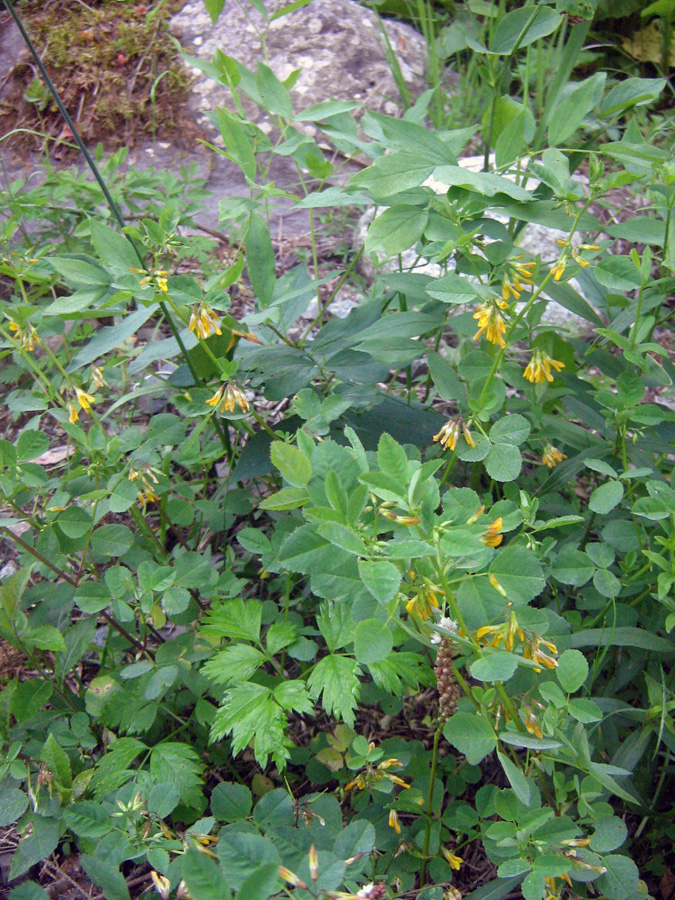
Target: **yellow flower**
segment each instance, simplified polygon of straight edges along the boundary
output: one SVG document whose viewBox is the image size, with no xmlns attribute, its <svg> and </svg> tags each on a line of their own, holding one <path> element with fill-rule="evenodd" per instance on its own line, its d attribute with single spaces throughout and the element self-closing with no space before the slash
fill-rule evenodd
<svg viewBox="0 0 675 900">
<path fill-rule="evenodd" d="M 551 368 L 558 372 L 565 367 L 565 363 L 552 359 L 546 352 L 539 349 L 535 349 L 527 366 L 524 372 L 524 378 L 533 383 L 553 382 L 554 378 L 551 372 Z"/>
<path fill-rule="evenodd" d="M 205 302 L 201 302 L 195 306 L 192 312 L 188 328 L 189 331 L 195 332 L 200 339 L 204 340 L 208 338 L 212 332 L 218 335 L 222 334 L 220 326 L 220 315 Z"/>
<path fill-rule="evenodd" d="M 92 366 L 91 373 L 91 377 L 94 384 L 97 388 L 101 388 L 105 385 L 105 381 L 102 369 L 97 366 Z"/>
<path fill-rule="evenodd" d="M 429 619 L 432 613 L 432 608 L 440 608 L 435 594 L 431 589 L 425 588 L 418 590 L 417 594 L 406 603 L 406 611 L 411 615 L 415 614 L 424 621 Z"/>
<path fill-rule="evenodd" d="M 75 390 L 77 400 L 81 408 L 87 413 L 90 411 L 92 404 L 96 402 L 96 398 L 90 394 L 80 389 Z"/>
<path fill-rule="evenodd" d="M 35 344 L 40 342 L 35 328 L 29 324 L 21 326 L 13 320 L 10 320 L 9 327 L 10 332 L 15 333 L 20 347 L 27 352 L 34 352 Z"/>
<path fill-rule="evenodd" d="M 489 581 L 491 585 L 499 594 L 505 598 L 507 597 L 507 593 L 495 575 L 491 573 L 489 576 Z"/>
<path fill-rule="evenodd" d="M 503 278 L 502 289 L 502 296 L 505 301 L 512 297 L 519 300 L 523 284 L 530 286 L 533 284 L 533 270 L 536 266 L 536 262 L 533 261 L 524 263 L 518 262 L 523 258 L 523 254 L 519 254 L 506 262 L 506 271 Z"/>
<path fill-rule="evenodd" d="M 152 870 L 150 874 L 155 888 L 162 898 L 162 900 L 167 900 L 170 892 L 170 883 L 169 879 Z"/>
<path fill-rule="evenodd" d="M 480 538 L 487 546 L 495 548 L 499 546 L 503 540 L 503 535 L 500 533 L 504 522 L 500 516 L 489 526 L 485 534 Z"/>
<path fill-rule="evenodd" d="M 213 406 L 215 408 L 219 406 L 221 414 L 227 412 L 234 412 L 236 407 L 239 406 L 242 412 L 247 413 L 250 408 L 249 402 L 241 388 L 233 384 L 230 383 L 221 385 L 212 397 L 205 401 L 207 405 Z"/>
<path fill-rule="evenodd" d="M 504 643 L 507 650 L 511 652 L 514 646 L 516 635 L 521 641 L 525 641 L 525 636 L 519 625 L 515 613 L 511 611 L 508 621 L 497 625 L 484 626 L 478 629 L 476 633 L 476 637 L 477 641 L 482 642 L 486 646 L 498 647 L 500 643 Z M 487 635 L 492 636 L 489 641 L 483 640 Z"/>
<path fill-rule="evenodd" d="M 443 846 L 442 851 L 443 855 L 453 870 L 459 871 L 463 862 L 463 858 L 457 855 L 451 851 L 444 847 Z"/>
<path fill-rule="evenodd" d="M 460 425 L 457 419 L 451 419 L 445 423 L 437 434 L 433 438 L 434 442 L 440 442 L 443 447 L 454 451 L 460 431 Z"/>
<path fill-rule="evenodd" d="M 554 467 L 568 457 L 548 442 L 545 448 L 544 452 L 542 456 L 542 461 L 547 467 L 552 469 Z"/>
<path fill-rule="evenodd" d="M 69 420 L 70 424 L 75 424 L 79 419 L 79 414 L 77 409 L 75 405 L 71 402 L 68 403 Z"/>
<path fill-rule="evenodd" d="M 290 884 L 301 889 L 307 890 L 309 886 L 290 870 L 285 867 L 281 866 L 278 869 L 278 873 L 281 879 Z"/>
<path fill-rule="evenodd" d="M 531 734 L 540 739 L 543 738 L 543 733 L 538 723 L 538 722 L 531 709 L 529 707 L 524 710 L 522 719 L 527 731 Z"/>
<path fill-rule="evenodd" d="M 469 430 L 468 426 L 460 416 L 447 421 L 433 438 L 434 442 L 440 442 L 444 448 L 454 451 L 461 431 L 467 444 L 472 447 L 475 447 L 475 441 Z"/>
<path fill-rule="evenodd" d="M 537 673 L 541 672 L 541 666 L 553 670 L 558 666 L 558 662 L 554 657 L 544 653 L 541 649 L 542 644 L 553 654 L 557 655 L 557 648 L 553 643 L 544 639 L 539 635 L 535 633 L 532 638 L 525 642 L 523 649 L 523 657 L 532 660 L 535 664 L 535 670 Z"/>
<path fill-rule="evenodd" d="M 485 302 L 474 311 L 473 318 L 477 320 L 479 329 L 472 339 L 477 340 L 484 334 L 490 342 L 501 347 L 503 350 L 506 346 L 503 336 L 506 330 L 505 321 L 499 309 L 506 309 L 508 305 L 505 301 L 501 301 L 493 299 Z"/>
<path fill-rule="evenodd" d="M 566 267 L 566 256 L 567 255 L 563 254 L 553 268 L 552 266 L 551 272 L 553 275 L 556 282 L 560 280 L 565 271 Z"/>
<path fill-rule="evenodd" d="M 389 814 L 388 823 L 390 827 L 394 829 L 397 835 L 401 835 L 401 828 L 398 815 L 396 810 L 392 809 Z"/>
</svg>

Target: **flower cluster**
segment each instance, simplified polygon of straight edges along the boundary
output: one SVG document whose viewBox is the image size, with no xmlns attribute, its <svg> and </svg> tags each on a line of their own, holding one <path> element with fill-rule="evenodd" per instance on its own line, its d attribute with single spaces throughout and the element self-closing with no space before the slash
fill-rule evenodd
<svg viewBox="0 0 675 900">
<path fill-rule="evenodd" d="M 475 442 L 469 430 L 468 426 L 461 417 L 456 417 L 448 420 L 433 438 L 434 442 L 440 442 L 443 447 L 454 451 L 461 432 L 469 446 L 475 447 Z"/>
<path fill-rule="evenodd" d="M 134 267 L 130 267 L 133 273 L 144 275 L 140 282 L 140 286 L 144 287 L 150 284 L 154 286 L 155 290 L 164 293 L 168 293 L 168 280 L 169 272 L 165 270 L 156 270 L 152 272 Z"/>
<path fill-rule="evenodd" d="M 510 652 L 514 649 L 516 635 L 521 642 L 525 641 L 525 635 L 518 622 L 515 612 L 511 611 L 507 622 L 494 625 L 487 625 L 478 629 L 476 633 L 476 640 L 486 646 L 499 647 L 500 643 L 504 643 L 506 649 Z"/>
<path fill-rule="evenodd" d="M 479 328 L 472 340 L 477 340 L 484 334 L 490 342 L 503 348 L 507 347 L 503 336 L 506 331 L 505 321 L 500 310 L 505 310 L 509 307 L 505 300 L 491 299 L 486 301 L 474 311 L 473 318 L 477 320 Z"/>
<path fill-rule="evenodd" d="M 250 410 L 250 404 L 242 389 L 232 383 L 228 383 L 221 386 L 210 399 L 206 400 L 206 404 L 216 408 L 220 406 L 221 415 L 227 412 L 233 413 L 237 405 L 245 414 Z"/>
<path fill-rule="evenodd" d="M 374 766 L 370 764 L 351 781 L 345 787 L 346 791 L 356 788 L 360 791 L 364 790 L 368 786 L 376 782 L 386 779 L 399 786 L 407 789 L 411 786 L 396 775 L 387 771 L 393 767 L 402 767 L 402 763 L 397 758 L 389 758 Z M 371 743 L 371 748 L 375 745 Z"/>
<path fill-rule="evenodd" d="M 221 335 L 220 320 L 220 315 L 205 302 L 201 302 L 193 308 L 190 319 L 188 329 L 191 332 L 196 333 L 200 339 L 205 340 L 213 333 L 217 335 Z"/>
<path fill-rule="evenodd" d="M 549 443 L 547 443 L 542 456 L 542 463 L 551 469 L 564 460 L 568 457 L 555 447 Z"/>
<path fill-rule="evenodd" d="M 75 391 L 76 401 L 68 401 L 69 420 L 70 424 L 75 424 L 79 419 L 79 412 L 78 407 L 88 414 L 90 412 L 92 404 L 96 403 L 96 397 L 76 387 Z"/>
<path fill-rule="evenodd" d="M 502 296 L 505 301 L 512 297 L 519 300 L 524 284 L 531 287 L 533 283 L 533 271 L 536 267 L 536 262 L 532 261 L 524 263 L 519 262 L 523 257 L 523 253 L 506 262 L 507 270 L 503 277 L 502 288 Z"/>
<path fill-rule="evenodd" d="M 142 471 L 138 470 L 133 467 L 130 468 L 128 477 L 131 482 L 139 481 L 138 500 L 145 509 L 148 502 L 158 502 L 159 498 L 154 489 L 159 482 L 156 474 L 162 474 L 157 470 L 150 466 L 146 466 Z"/>
<path fill-rule="evenodd" d="M 20 325 L 13 320 L 10 320 L 9 327 L 9 331 L 15 334 L 20 347 L 27 352 L 33 352 L 35 348 L 36 343 L 39 343 L 39 338 L 34 327 L 30 324 Z"/>
<path fill-rule="evenodd" d="M 415 615 L 423 621 L 427 621 L 432 614 L 432 608 L 439 609 L 439 604 L 435 592 L 430 586 L 423 586 L 406 604 L 406 610 L 409 615 Z"/>
<path fill-rule="evenodd" d="M 581 244 L 577 247 L 573 246 L 569 240 L 558 239 L 557 244 L 564 249 L 559 259 L 551 270 L 555 281 L 559 281 L 565 271 L 568 260 L 570 257 L 579 265 L 583 268 L 587 268 L 590 264 L 588 260 L 584 259 L 581 255 L 580 251 L 596 252 L 602 248 L 598 245 L 590 244 Z"/>
<path fill-rule="evenodd" d="M 496 548 L 500 546 L 503 540 L 503 536 L 501 533 L 503 525 L 502 517 L 497 517 L 488 527 L 485 533 L 481 538 L 482 542 L 489 547 Z"/>
<path fill-rule="evenodd" d="M 439 697 L 439 718 L 440 722 L 446 722 L 455 714 L 461 694 L 461 690 L 454 671 L 454 660 L 456 649 L 454 641 L 449 637 L 442 637 L 440 643 L 436 660 L 435 672 Z"/>
<path fill-rule="evenodd" d="M 535 349 L 527 366 L 524 372 L 524 378 L 533 383 L 553 382 L 554 378 L 551 372 L 551 367 L 557 372 L 566 367 L 563 362 L 553 359 L 544 351 L 539 349 Z"/>
<path fill-rule="evenodd" d="M 544 652 L 541 648 L 542 645 L 552 654 L 557 655 L 557 647 L 551 642 L 546 640 L 539 635 L 535 633 L 532 638 L 527 638 L 523 647 L 523 657 L 532 661 L 536 664 L 534 669 L 537 673 L 541 672 L 541 666 L 550 669 L 555 669 L 558 665 L 557 660 L 552 656 Z"/>
</svg>

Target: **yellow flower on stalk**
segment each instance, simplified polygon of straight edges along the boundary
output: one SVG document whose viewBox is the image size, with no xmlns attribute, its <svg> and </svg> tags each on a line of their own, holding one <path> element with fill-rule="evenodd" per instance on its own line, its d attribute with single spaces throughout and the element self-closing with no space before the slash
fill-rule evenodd
<svg viewBox="0 0 675 900">
<path fill-rule="evenodd" d="M 32 325 L 28 324 L 24 326 L 20 326 L 17 322 L 11 319 L 8 327 L 10 332 L 15 333 L 20 347 L 27 352 L 33 352 L 35 348 L 35 344 L 39 342 L 39 338 L 35 329 Z"/>
<path fill-rule="evenodd" d="M 485 534 L 481 538 L 482 542 L 488 546 L 495 548 L 500 546 L 503 540 L 503 536 L 501 533 L 503 522 L 502 517 L 499 517 L 489 525 Z"/>
<path fill-rule="evenodd" d="M 220 315 L 205 302 L 201 302 L 193 308 L 188 328 L 189 331 L 197 334 L 200 339 L 205 340 L 213 333 L 221 336 L 220 320 Z"/>
<path fill-rule="evenodd" d="M 237 405 L 246 414 L 250 408 L 249 402 L 241 388 L 231 383 L 227 383 L 220 386 L 213 396 L 204 402 L 216 409 L 219 405 L 221 414 L 228 412 L 234 412 Z"/>
<path fill-rule="evenodd" d="M 163 293 L 168 293 L 168 278 L 169 272 L 165 270 L 156 270 L 153 274 L 149 273 L 145 270 L 131 267 L 131 271 L 138 274 L 144 274 L 145 276 L 139 283 L 142 288 L 149 284 L 153 284 L 155 289 Z"/>
<path fill-rule="evenodd" d="M 543 738 L 543 733 L 533 712 L 529 707 L 525 707 L 523 711 L 522 720 L 528 733 L 540 739 Z"/>
<path fill-rule="evenodd" d="M 388 821 L 389 826 L 394 829 L 397 835 L 401 835 L 401 827 L 396 809 L 391 809 L 389 814 Z"/>
<path fill-rule="evenodd" d="M 162 900 L 168 900 L 170 892 L 170 883 L 169 879 L 155 871 L 153 869 L 150 874 L 156 891 L 159 893 Z"/>
<path fill-rule="evenodd" d="M 428 588 L 421 588 L 417 594 L 406 603 L 406 611 L 411 615 L 417 615 L 422 621 L 426 621 L 432 616 L 432 607 L 438 609 L 439 605 L 434 591 Z"/>
<path fill-rule="evenodd" d="M 548 442 L 542 456 L 542 463 L 551 469 L 568 457 Z"/>
<path fill-rule="evenodd" d="M 540 673 L 542 666 L 551 670 L 555 669 L 558 665 L 558 661 L 552 656 L 541 650 L 542 644 L 552 654 L 557 655 L 557 648 L 553 643 L 544 639 L 539 635 L 535 633 L 532 638 L 527 640 L 524 644 L 523 651 L 523 657 L 529 659 L 535 663 L 535 672 Z"/>
<path fill-rule="evenodd" d="M 92 366 L 91 373 L 91 377 L 94 384 L 97 388 L 101 388 L 106 384 L 104 377 L 103 371 L 100 367 L 96 366 Z"/>
<path fill-rule="evenodd" d="M 512 297 L 519 300 L 524 284 L 531 287 L 533 283 L 533 269 L 537 266 L 535 261 L 523 263 L 518 262 L 523 258 L 523 254 L 521 254 L 506 262 L 506 268 L 507 270 L 504 275 L 502 285 L 502 296 L 505 301 Z"/>
<path fill-rule="evenodd" d="M 503 336 L 506 330 L 505 321 L 500 311 L 509 308 L 505 300 L 492 299 L 486 301 L 474 311 L 473 318 L 477 320 L 479 328 L 472 340 L 478 340 L 484 333 L 489 342 L 499 346 L 503 349 L 506 345 Z"/>
<path fill-rule="evenodd" d="M 434 442 L 440 442 L 444 448 L 454 451 L 461 431 L 467 444 L 472 447 L 475 447 L 475 441 L 469 430 L 468 426 L 460 416 L 449 420 L 443 425 L 438 433 L 433 438 Z"/>
<path fill-rule="evenodd" d="M 565 368 L 565 364 L 552 358 L 544 351 L 539 349 L 535 349 L 527 366 L 523 374 L 525 379 L 533 383 L 553 382 L 554 377 L 551 373 L 551 368 L 558 372 Z"/>
<path fill-rule="evenodd" d="M 524 633 L 519 625 L 515 613 L 511 611 L 507 622 L 496 625 L 483 626 L 477 630 L 476 635 L 477 641 L 481 642 L 486 646 L 498 647 L 500 643 L 504 643 L 507 650 L 511 652 L 514 646 L 516 635 L 522 643 L 525 639 Z M 490 636 L 490 640 L 484 640 L 485 636 Z"/>
<path fill-rule="evenodd" d="M 79 419 L 79 414 L 77 409 L 75 405 L 70 401 L 68 404 L 69 420 L 69 424 L 75 424 Z"/>
<path fill-rule="evenodd" d="M 87 413 L 91 410 L 91 405 L 96 402 L 96 398 L 90 394 L 80 389 L 76 388 L 75 392 L 76 394 L 77 400 L 81 408 Z"/>
<path fill-rule="evenodd" d="M 463 858 L 444 847 L 442 847 L 442 853 L 444 857 L 450 865 L 451 869 L 459 871 L 463 862 Z"/>
</svg>

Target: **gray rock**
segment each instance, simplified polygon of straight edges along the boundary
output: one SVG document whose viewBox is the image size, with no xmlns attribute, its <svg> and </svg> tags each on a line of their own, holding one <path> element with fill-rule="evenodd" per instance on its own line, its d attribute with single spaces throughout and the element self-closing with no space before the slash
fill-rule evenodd
<svg viewBox="0 0 675 900">
<path fill-rule="evenodd" d="M 294 111 L 301 111 L 314 104 L 331 99 L 360 102 L 366 108 L 393 116 L 399 111 L 398 90 L 386 59 L 383 39 L 375 14 L 351 0 L 314 0 L 307 6 L 270 22 L 265 34 L 265 21 L 246 0 L 240 5 L 230 1 L 214 27 L 205 11 L 203 0 L 188 0 L 182 11 L 171 19 L 170 30 L 179 40 L 187 55 L 210 63 L 218 48 L 254 72 L 259 61 L 265 61 L 264 36 L 268 65 L 281 81 L 297 70 L 299 75 L 291 91 Z M 237 113 L 230 89 L 209 77 L 198 68 L 187 66 L 194 79 L 188 104 L 196 123 L 216 146 L 222 146 L 222 138 L 207 114 L 220 106 Z M 385 25 L 390 44 L 397 56 L 406 85 L 414 97 L 427 88 L 423 77 L 425 45 L 422 37 L 410 26 L 388 21 Z M 249 197 L 250 189 L 239 169 L 225 158 L 217 156 L 209 185 L 217 183 L 221 197 Z M 279 228 L 286 236 L 304 233 L 310 229 L 307 211 L 290 210 L 291 202 L 275 201 L 271 212 L 274 228 Z M 278 187 L 291 189 L 298 181 L 298 171 L 290 157 L 273 156 L 267 178 Z M 241 101 L 245 114 L 267 134 L 276 134 L 273 119 L 242 94 Z M 330 149 L 311 122 L 294 126 L 318 140 L 323 150 Z M 264 0 L 270 13 L 286 4 L 280 0 Z M 352 173 L 348 166 L 342 166 L 342 176 Z"/>
<path fill-rule="evenodd" d="M 254 72 L 258 61 L 265 61 L 263 37 L 269 66 L 280 80 L 285 80 L 297 69 L 300 73 L 291 92 L 296 112 L 316 103 L 331 99 L 361 102 L 365 108 L 392 115 L 397 113 L 399 94 L 384 53 L 384 43 L 375 14 L 351 0 L 314 0 L 307 6 L 268 23 L 244 0 L 242 5 L 230 2 L 214 27 L 204 8 L 203 0 L 188 0 L 182 11 L 171 19 L 170 31 L 178 38 L 186 54 L 210 62 L 218 48 Z M 387 21 L 385 25 L 390 44 L 397 56 L 406 85 L 413 95 L 425 90 L 424 69 L 425 43 L 419 33 L 405 24 Z M 213 126 L 205 113 L 220 105 L 237 112 L 230 90 L 195 68 L 191 104 L 199 126 L 213 132 Z M 242 97 L 245 113 L 265 131 L 273 129 L 271 118 L 251 102 Z M 286 4 L 280 0 L 264 0 L 270 13 Z"/>
</svg>

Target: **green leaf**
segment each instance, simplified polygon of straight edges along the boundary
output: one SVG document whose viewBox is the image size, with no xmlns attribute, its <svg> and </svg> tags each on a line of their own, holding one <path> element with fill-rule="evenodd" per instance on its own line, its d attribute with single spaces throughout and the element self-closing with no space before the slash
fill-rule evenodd
<svg viewBox="0 0 675 900">
<path fill-rule="evenodd" d="M 495 575 L 506 591 L 510 601 L 516 605 L 526 604 L 541 593 L 545 586 L 545 582 L 541 565 L 533 553 L 522 546 L 513 545 L 506 548 L 496 556 L 490 567 L 490 572 Z"/>
<path fill-rule="evenodd" d="M 154 305 L 143 306 L 124 318 L 121 323 L 101 329 L 78 353 L 73 361 L 67 368 L 67 372 L 73 372 L 95 361 L 98 357 L 102 357 L 121 345 L 131 337 L 135 335 L 138 330 L 156 311 Z"/>
<path fill-rule="evenodd" d="M 623 819 L 615 816 L 609 816 L 594 823 L 594 834 L 591 836 L 590 847 L 595 853 L 608 853 L 620 847 L 626 840 L 628 833 L 627 827 Z"/>
<path fill-rule="evenodd" d="M 604 515 L 608 513 L 618 505 L 624 495 L 624 485 L 619 481 L 609 481 L 595 489 L 591 494 L 588 505 L 593 512 Z"/>
<path fill-rule="evenodd" d="M 29 870 L 34 865 L 46 858 L 55 850 L 59 841 L 60 831 L 58 819 L 53 818 L 47 818 L 37 815 L 32 815 L 31 820 L 32 831 L 20 840 L 12 858 L 9 874 L 9 881 L 19 877 Z"/>
<path fill-rule="evenodd" d="M 203 674 L 216 684 L 227 684 L 231 682 L 248 680 L 266 661 L 266 656 L 255 647 L 240 643 L 234 643 L 219 651 L 209 660 L 205 663 L 202 669 Z"/>
<path fill-rule="evenodd" d="M 223 108 L 216 108 L 218 124 L 225 147 L 225 155 L 240 167 L 246 178 L 250 181 L 254 181 L 256 174 L 256 161 L 252 146 L 245 126 L 238 121 L 236 117 Z M 253 220 L 260 217 L 254 215 Z"/>
<path fill-rule="evenodd" d="M 28 798 L 25 793 L 15 787 L 5 784 L 0 786 L 0 827 L 5 827 L 13 824 L 25 811 L 28 806 Z"/>
<path fill-rule="evenodd" d="M 91 543 L 92 550 L 101 557 L 119 557 L 124 555 L 131 547 L 133 543 L 133 535 L 131 531 L 127 526 L 120 524 L 108 524 L 100 526 L 92 532 Z"/>
<path fill-rule="evenodd" d="M 507 744 L 537 751 L 542 751 L 560 748 L 563 744 L 559 740 L 548 738 L 538 738 L 533 735 L 517 732 L 501 732 L 499 736 L 500 741 Z"/>
<path fill-rule="evenodd" d="M 399 482 L 402 487 L 406 485 L 408 480 L 408 461 L 404 449 L 388 433 L 384 432 L 381 436 L 378 445 L 377 459 L 379 467 L 384 474 Z"/>
<path fill-rule="evenodd" d="M 214 26 L 224 8 L 226 0 L 204 0 L 205 7 Z"/>
<path fill-rule="evenodd" d="M 433 175 L 434 179 L 445 185 L 457 187 L 488 197 L 492 197 L 499 194 L 503 194 L 515 200 L 526 201 L 532 200 L 532 195 L 525 189 L 516 185 L 507 178 L 489 173 L 473 173 L 463 167 L 443 165 L 435 168 Z"/>
<path fill-rule="evenodd" d="M 130 895 L 125 880 L 117 867 L 107 860 L 83 854 L 80 858 L 80 864 L 89 877 L 102 891 L 106 900 L 130 900 Z"/>
<path fill-rule="evenodd" d="M 308 501 L 309 497 L 307 490 L 303 488 L 293 487 L 288 487 L 281 489 L 270 496 L 263 499 L 259 504 L 259 508 L 265 510 L 273 510 L 278 511 L 294 509 L 301 507 Z M 273 442 L 272 447 L 277 445 Z"/>
<path fill-rule="evenodd" d="M 508 443 L 497 443 L 492 446 L 485 460 L 485 466 L 490 477 L 499 482 L 512 482 L 519 476 L 522 466 L 522 458 L 519 448 Z"/>
<path fill-rule="evenodd" d="M 289 91 L 277 78 L 271 69 L 266 65 L 259 61 L 257 61 L 256 86 L 263 104 L 267 111 L 284 118 L 291 118 L 293 114 L 293 108 Z"/>
<path fill-rule="evenodd" d="M 254 293 L 258 300 L 258 308 L 263 309 L 270 305 L 273 296 L 276 279 L 276 263 L 269 230 L 262 216 L 256 213 L 251 218 L 245 241 L 247 270 Z"/>
<path fill-rule="evenodd" d="M 217 851 L 222 868 L 227 874 L 227 880 L 233 890 L 237 891 L 239 897 L 248 899 L 247 894 L 243 893 L 242 886 L 250 876 L 254 874 L 260 867 L 269 864 L 278 867 L 281 862 L 278 850 L 270 840 L 255 834 L 232 831 L 228 831 L 227 840 L 222 839 L 218 842 Z"/>
<path fill-rule="evenodd" d="M 56 783 L 66 789 L 70 789 L 72 782 L 72 774 L 70 761 L 67 755 L 59 745 L 51 733 L 47 739 L 41 751 L 40 758 L 51 772 Z"/>
<path fill-rule="evenodd" d="M 593 273 L 598 281 L 609 290 L 616 292 L 633 290 L 640 287 L 642 280 L 641 272 L 629 257 L 616 255 L 606 257 L 595 266 Z"/>
<path fill-rule="evenodd" d="M 182 859 L 181 870 L 182 877 L 191 897 L 195 900 L 230 900 L 231 893 L 225 881 L 225 872 L 213 859 L 191 847 Z"/>
<path fill-rule="evenodd" d="M 510 55 L 517 49 L 521 49 L 550 34 L 557 29 L 562 20 L 562 16 L 546 6 L 531 6 L 508 13 L 499 23 L 490 45 L 490 52 L 502 55 Z"/>
<path fill-rule="evenodd" d="M 211 813 L 219 821 L 230 823 L 244 820 L 250 815 L 252 808 L 252 796 L 250 790 L 244 785 L 236 783 L 221 783 L 215 787 L 211 796 Z"/>
<path fill-rule="evenodd" d="M 519 800 L 526 806 L 530 806 L 531 796 L 530 783 L 520 768 L 517 767 L 509 758 L 499 751 L 497 751 L 497 756 L 510 784 Z"/>
<path fill-rule="evenodd" d="M 157 782 L 169 782 L 176 785 L 180 793 L 181 800 L 185 805 L 198 809 L 202 800 L 202 775 L 204 767 L 199 754 L 190 746 L 184 743 L 172 741 L 155 745 L 150 753 L 150 773 Z"/>
<path fill-rule="evenodd" d="M 480 681 L 489 682 L 493 682 L 498 681 L 503 682 L 508 681 L 512 677 L 516 670 L 518 665 L 518 659 L 515 654 L 510 653 L 503 651 L 492 653 L 485 651 L 486 655 L 473 662 L 469 668 L 473 676 Z"/>
<path fill-rule="evenodd" d="M 354 636 L 354 648 L 357 661 L 366 664 L 379 662 L 387 657 L 393 649 L 393 635 L 391 629 L 382 621 L 375 619 L 366 619 L 359 622 L 356 626 Z"/>
<path fill-rule="evenodd" d="M 89 263 L 79 259 L 53 256 L 49 258 L 49 263 L 58 273 L 62 275 L 70 286 L 77 287 L 107 287 L 110 283 L 110 275 L 102 268 L 93 262 Z"/>
<path fill-rule="evenodd" d="M 564 691 L 570 694 L 576 692 L 584 683 L 588 675 L 589 667 L 585 657 L 579 650 L 572 649 L 568 649 L 561 654 L 558 660 L 558 665 L 555 671 L 557 679 Z"/>
<path fill-rule="evenodd" d="M 601 876 L 595 883 L 599 889 L 608 900 L 628 900 L 638 894 L 639 882 L 639 871 L 633 860 L 626 856 L 615 854 L 603 857 L 603 865 L 607 868 L 607 872 Z"/>
<path fill-rule="evenodd" d="M 489 436 L 491 441 L 518 446 L 524 442 L 530 434 L 531 428 L 530 423 L 522 416 L 518 414 L 512 414 L 503 417 L 492 426 Z"/>
<path fill-rule="evenodd" d="M 16 444 L 17 458 L 22 461 L 26 461 L 35 459 L 40 456 L 48 450 L 50 442 L 48 436 L 43 432 L 31 430 L 24 430 L 20 434 Z"/>
<path fill-rule="evenodd" d="M 675 653 L 675 644 L 647 630 L 629 626 L 623 626 L 615 628 L 606 628 L 588 629 L 557 639 L 558 643 L 567 643 L 571 648 L 609 646 L 623 646 L 639 648 L 653 652 L 668 654 Z"/>
<path fill-rule="evenodd" d="M 651 79 L 647 78 L 629 77 L 616 84 L 607 94 L 599 109 L 598 114 L 605 117 L 615 116 L 634 106 L 639 106 L 652 103 L 662 92 L 666 86 L 666 79 L 660 78 Z"/>
<path fill-rule="evenodd" d="M 83 801 L 65 809 L 63 815 L 68 827 L 80 837 L 93 839 L 100 838 L 109 833 L 113 828 L 113 822 L 110 816 L 110 808 L 93 801 Z"/>
<path fill-rule="evenodd" d="M 130 240 L 125 236 L 103 224 L 98 218 L 91 218 L 90 224 L 92 243 L 101 262 L 115 273 L 121 275 L 128 275 L 132 268 L 138 268 L 141 262 Z"/>
<path fill-rule="evenodd" d="M 246 900 L 266 900 L 273 895 L 277 895 L 283 884 L 283 883 L 278 871 L 279 867 L 277 863 L 269 863 L 258 867 L 241 885 L 239 896 L 248 898 Z"/>
<path fill-rule="evenodd" d="M 554 109 L 548 129 L 548 138 L 549 146 L 554 147 L 564 144 L 578 129 L 584 118 L 597 103 L 606 79 L 606 73 L 600 72 L 585 80 L 558 106 Z"/>
<path fill-rule="evenodd" d="M 233 686 L 225 695 L 222 704 L 213 720 L 210 737 L 212 741 L 220 740 L 226 735 L 230 735 L 232 743 L 232 754 L 236 755 L 247 747 L 252 741 L 256 761 L 264 770 L 270 757 L 278 767 L 283 768 L 288 756 L 288 747 L 290 742 L 286 735 L 287 719 L 283 709 L 274 699 L 269 688 L 249 682 Z"/>
<path fill-rule="evenodd" d="M 584 724 L 589 724 L 603 720 L 603 714 L 601 709 L 592 701 L 584 698 L 571 700 L 568 705 L 568 712 L 575 720 Z"/>
<path fill-rule="evenodd" d="M 551 570 L 556 580 L 563 584 L 579 587 L 586 583 L 592 576 L 595 570 L 593 563 L 585 552 L 567 546 L 553 559 Z"/>
<path fill-rule="evenodd" d="M 328 714 L 333 714 L 340 718 L 352 728 L 355 721 L 354 710 L 356 709 L 360 686 L 358 676 L 360 669 L 355 661 L 340 655 L 330 654 L 319 661 L 311 673 L 308 680 L 308 686 L 311 696 L 315 699 L 321 698 L 323 707 Z"/>
<path fill-rule="evenodd" d="M 414 246 L 424 232 L 428 219 L 428 214 L 425 210 L 421 210 L 417 207 L 401 204 L 394 207 L 388 208 L 374 220 L 369 229 L 365 244 L 366 253 L 382 252 L 388 257 L 392 257 Z"/>
<path fill-rule="evenodd" d="M 476 765 L 486 756 L 494 750 L 497 744 L 497 739 L 493 729 L 480 715 L 458 712 L 444 726 L 443 733 L 448 742 L 464 755 L 471 765 Z"/>
<path fill-rule="evenodd" d="M 368 590 L 379 603 L 386 604 L 396 596 L 401 582 L 401 575 L 399 569 L 393 564 L 384 560 L 374 562 L 359 560 L 358 567 L 360 578 Z"/>
<path fill-rule="evenodd" d="M 296 447 L 280 441 L 276 441 L 271 444 L 270 453 L 273 464 L 278 468 L 285 479 L 294 487 L 304 488 L 310 481 L 312 474 L 311 464 L 305 455 Z"/>
</svg>

